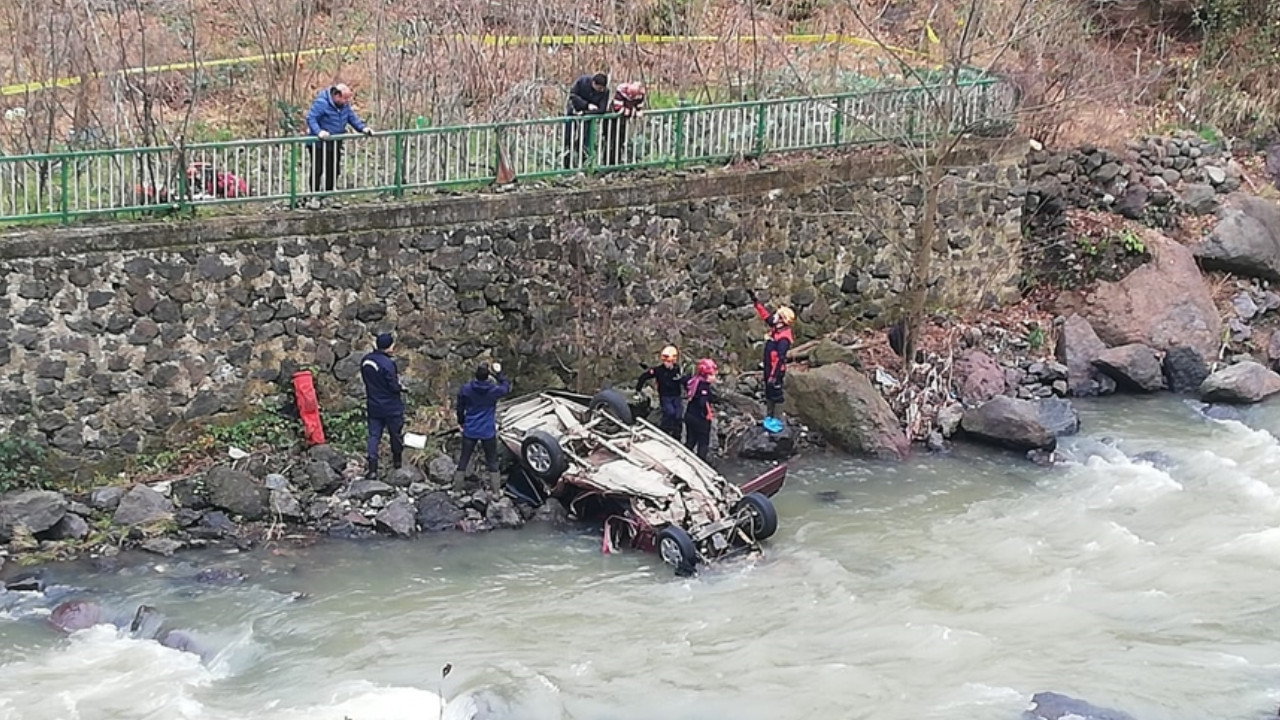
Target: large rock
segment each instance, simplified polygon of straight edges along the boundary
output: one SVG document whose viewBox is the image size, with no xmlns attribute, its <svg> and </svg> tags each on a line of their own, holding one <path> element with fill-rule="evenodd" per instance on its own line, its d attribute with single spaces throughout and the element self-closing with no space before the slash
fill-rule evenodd
<svg viewBox="0 0 1280 720">
<path fill-rule="evenodd" d="M 1219 212 L 1219 219 L 1211 234 L 1194 247 L 1194 254 L 1206 269 L 1219 270 L 1246 276 L 1280 280 L 1280 207 L 1270 200 L 1242 193 L 1235 193 L 1228 197 L 1226 206 Z"/>
<path fill-rule="evenodd" d="M 1189 248 L 1147 229 L 1142 236 L 1143 243 L 1153 256 L 1151 261 L 1143 265 L 1118 282 L 1102 282 L 1086 299 L 1083 314 L 1102 341 L 1111 346 L 1140 343 L 1161 351 L 1187 345 L 1206 357 L 1216 356 L 1221 336 L 1221 321 L 1207 285 Z"/>
<path fill-rule="evenodd" d="M 343 497 L 363 502 L 370 500 L 376 495 L 387 496 L 394 494 L 394 489 L 386 483 L 380 481 L 365 479 L 355 480 L 342 494 Z"/>
<path fill-rule="evenodd" d="M 416 483 L 421 483 L 426 480 L 426 476 L 421 469 L 412 464 L 407 464 L 400 468 L 394 470 L 386 476 L 386 483 L 394 487 L 399 487 L 406 488 Z"/>
<path fill-rule="evenodd" d="M 1164 388 L 1163 368 L 1154 351 L 1145 345 L 1134 343 L 1104 350 L 1094 361 L 1095 366 L 1114 380 L 1123 389 L 1140 392 L 1153 392 Z"/>
<path fill-rule="evenodd" d="M 313 460 L 302 469 L 307 483 L 315 493 L 323 495 L 331 494 L 342 486 L 343 479 L 339 471 L 335 470 L 329 462 L 322 460 Z"/>
<path fill-rule="evenodd" d="M 982 402 L 1003 394 L 1005 390 L 1005 371 L 991 356 L 979 349 L 973 348 L 964 351 L 956 360 L 952 368 L 954 382 L 960 399 L 965 402 Z"/>
<path fill-rule="evenodd" d="M 169 499 L 159 492 L 145 485 L 137 485 L 124 494 L 120 499 L 113 517 L 114 524 L 127 526 L 148 524 L 167 520 L 172 518 L 174 508 Z"/>
<path fill-rule="evenodd" d="M 457 460 L 445 455 L 440 455 L 435 457 L 428 463 L 427 470 L 427 478 L 430 483 L 443 486 L 448 485 L 452 482 L 452 477 L 457 465 Z"/>
<path fill-rule="evenodd" d="M 415 534 L 417 525 L 416 510 L 413 504 L 408 498 L 398 497 L 386 505 L 375 517 L 375 522 L 378 529 L 384 532 L 401 537 L 409 537 Z"/>
<path fill-rule="evenodd" d="M 1088 320 L 1077 314 L 1071 314 L 1065 321 L 1059 331 L 1055 347 L 1055 354 L 1058 360 L 1068 368 L 1067 381 L 1069 394 L 1076 396 L 1085 397 L 1101 394 L 1103 387 L 1099 382 L 1099 372 L 1093 363 L 1106 348 L 1105 344 L 1101 341 Z"/>
<path fill-rule="evenodd" d="M 786 375 L 787 407 L 792 410 L 808 425 L 829 441 L 848 452 L 888 459 L 904 459 L 909 453 L 909 441 L 892 410 L 881 395 L 864 375 L 848 365 L 837 364 L 806 371 L 793 371 Z"/>
<path fill-rule="evenodd" d="M 1255 403 L 1280 391 L 1280 375 L 1253 361 L 1245 361 L 1220 370 L 1209 375 L 1200 387 L 1201 400 L 1210 403 Z"/>
<path fill-rule="evenodd" d="M 8 542 L 12 537 L 13 531 L 20 526 L 24 527 L 33 534 L 43 533 L 53 528 L 63 519 L 67 512 L 68 502 L 60 493 L 40 490 L 29 490 L 6 494 L 0 498 L 0 541 Z"/>
<path fill-rule="evenodd" d="M 754 424 L 745 430 L 735 442 L 737 455 L 745 459 L 764 460 L 784 460 L 795 454 L 796 442 L 796 433 L 792 423 L 787 423 L 781 432 L 771 433 L 759 424 Z"/>
<path fill-rule="evenodd" d="M 324 462 L 330 466 L 335 472 L 342 473 L 345 469 L 348 462 L 348 458 L 335 448 L 327 444 L 323 444 L 310 447 L 307 452 L 308 457 L 313 461 L 319 461 Z"/>
<path fill-rule="evenodd" d="M 1047 449 L 1051 450 L 1056 447 L 1056 438 L 1060 435 L 1072 434 L 1078 430 L 1078 417 L 1068 401 L 1059 400 L 1031 401 L 1002 396 L 993 399 L 978 407 L 966 410 L 961 421 L 961 429 L 967 435 L 982 441 L 1017 450 Z"/>
<path fill-rule="evenodd" d="M 272 514 L 292 520 L 299 520 L 304 518 L 305 514 L 300 503 L 288 489 L 281 490 L 271 490 L 269 496 L 269 503 Z"/>
<path fill-rule="evenodd" d="M 485 518 L 488 524 L 494 529 L 515 529 L 523 526 L 524 520 L 511 499 L 504 496 L 489 504 L 485 512 Z"/>
<path fill-rule="evenodd" d="M 811 368 L 815 368 L 827 365 L 840 364 L 846 364 L 854 367 L 858 366 L 859 362 L 856 352 L 852 349 L 829 339 L 822 339 L 808 352 L 808 362 Z"/>
<path fill-rule="evenodd" d="M 1163 361 L 1163 371 L 1167 388 L 1171 391 L 1177 393 L 1190 393 L 1197 392 L 1204 381 L 1209 375 L 1209 368 L 1203 357 L 1194 349 L 1187 347 L 1176 347 L 1170 349 L 1166 354 Z"/>
<path fill-rule="evenodd" d="M 439 532 L 457 529 L 464 516 L 463 511 L 456 506 L 448 493 L 443 491 L 438 491 L 425 495 L 417 500 L 416 511 L 416 519 L 419 529 L 423 532 Z"/>
<path fill-rule="evenodd" d="M 266 488 L 259 484 L 252 476 L 228 467 L 215 467 L 206 474 L 204 483 L 208 500 L 212 506 L 248 520 L 258 520 L 265 516 L 268 505 L 268 494 Z"/>
<path fill-rule="evenodd" d="M 95 510 L 108 511 L 114 511 L 118 506 L 122 497 L 125 493 L 125 489 L 118 486 L 105 486 L 95 488 L 91 491 L 87 501 L 89 506 Z"/>
</svg>

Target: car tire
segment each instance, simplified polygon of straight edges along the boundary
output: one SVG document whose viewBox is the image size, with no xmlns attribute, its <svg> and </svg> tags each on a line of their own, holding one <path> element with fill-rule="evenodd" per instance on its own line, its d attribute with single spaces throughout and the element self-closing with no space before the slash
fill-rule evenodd
<svg viewBox="0 0 1280 720">
<path fill-rule="evenodd" d="M 734 516 L 741 518 L 744 525 L 749 517 L 750 525 L 748 529 L 749 534 L 757 541 L 768 539 L 776 533 L 778 526 L 778 518 L 776 510 L 770 498 L 759 492 L 754 492 L 745 496 L 734 505 Z"/>
<path fill-rule="evenodd" d="M 696 570 L 698 558 L 697 551 L 692 538 L 687 531 L 677 526 L 667 526 L 660 531 L 657 537 L 656 544 L 659 556 L 664 563 L 674 567 L 676 575 L 680 577 L 686 577 L 692 575 Z"/>
<path fill-rule="evenodd" d="M 622 394 L 612 389 L 604 389 L 596 394 L 591 400 L 588 407 L 592 413 L 603 410 L 613 417 L 622 422 L 623 426 L 630 426 L 635 423 L 629 402 Z"/>
<path fill-rule="evenodd" d="M 521 460 L 532 475 L 546 485 L 549 489 L 555 486 L 561 476 L 569 468 L 565 453 L 557 438 L 543 431 L 536 430 L 529 433 L 521 443 Z"/>
</svg>

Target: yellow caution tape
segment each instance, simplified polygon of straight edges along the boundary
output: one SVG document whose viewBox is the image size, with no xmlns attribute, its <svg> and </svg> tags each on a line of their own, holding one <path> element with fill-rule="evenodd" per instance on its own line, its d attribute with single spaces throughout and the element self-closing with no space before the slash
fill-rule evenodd
<svg viewBox="0 0 1280 720">
<path fill-rule="evenodd" d="M 836 34 L 791 34 L 780 36 L 750 36 L 723 37 L 711 35 L 697 36 L 631 35 L 491 36 L 454 35 L 453 40 L 479 40 L 484 46 L 552 45 L 659 44 L 714 43 L 726 40 L 741 42 L 773 42 L 785 44 L 837 44 L 858 45 L 912 57 L 929 57 L 924 53 L 880 43 L 860 37 Z M 368 52 L 379 48 L 376 42 L 355 45 L 308 49 L 299 51 L 185 62 L 132 68 L 88 75 L 90 79 L 94 78 L 176 72 L 243 64 L 252 64 L 281 60 L 290 60 L 336 53 L 345 54 Z M 72 87 L 81 84 L 86 76 L 73 76 L 38 82 L 23 83 L 0 86 L 0 96 L 20 95 L 54 88 Z M 407 41 L 388 44 L 392 48 L 405 46 Z M 936 37 L 929 27 L 928 32 L 932 41 L 936 43 Z M 441 40 L 446 36 L 431 36 Z"/>
</svg>

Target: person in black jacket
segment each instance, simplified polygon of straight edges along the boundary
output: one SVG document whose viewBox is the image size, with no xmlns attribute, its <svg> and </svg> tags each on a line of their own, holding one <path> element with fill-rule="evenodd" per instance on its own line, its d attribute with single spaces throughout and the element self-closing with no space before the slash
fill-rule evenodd
<svg viewBox="0 0 1280 720">
<path fill-rule="evenodd" d="M 593 76 L 583 76 L 577 79 L 571 88 L 565 113 L 571 119 L 566 121 L 565 136 L 564 169 L 572 169 L 581 165 L 586 154 L 590 139 L 590 133 L 586 132 L 588 125 L 587 121 L 573 119 L 581 116 L 607 113 L 610 99 L 608 88 L 608 79 L 605 74 L 599 73 Z"/>
<path fill-rule="evenodd" d="M 713 389 L 713 384 L 716 380 L 717 366 L 713 360 L 706 358 L 698 360 L 696 374 L 687 381 L 687 404 L 685 412 L 686 438 L 685 445 L 704 461 L 708 461 L 712 428 L 713 412 L 712 405 L 717 399 Z"/>
<path fill-rule="evenodd" d="M 636 384 L 636 393 L 641 392 L 650 381 L 656 381 L 661 409 L 660 428 L 678 441 L 682 440 L 683 414 L 683 395 L 685 391 L 685 383 L 688 379 L 677 364 L 679 356 L 678 350 L 673 346 L 667 346 L 660 352 L 660 364 L 646 369 L 639 377 Z"/>
<path fill-rule="evenodd" d="M 477 443 L 483 448 L 491 491 L 497 492 L 501 490 L 502 477 L 499 471 L 496 418 L 496 407 L 500 399 L 510 391 L 511 383 L 502 372 L 500 363 L 495 361 L 491 364 L 481 364 L 475 369 L 474 379 L 461 386 L 457 396 L 456 407 L 457 422 L 463 439 L 459 461 L 454 477 L 454 489 L 463 491 L 466 471 Z"/>
<path fill-rule="evenodd" d="M 360 370 L 365 387 L 367 400 L 366 409 L 368 427 L 367 450 L 367 477 L 373 479 L 377 472 L 380 441 L 384 430 L 389 434 L 394 468 L 401 468 L 404 444 L 403 431 L 405 408 L 402 396 L 403 391 L 394 361 L 390 357 L 394 343 L 392 335 L 384 333 L 376 337 L 375 350 L 362 358 Z"/>
</svg>

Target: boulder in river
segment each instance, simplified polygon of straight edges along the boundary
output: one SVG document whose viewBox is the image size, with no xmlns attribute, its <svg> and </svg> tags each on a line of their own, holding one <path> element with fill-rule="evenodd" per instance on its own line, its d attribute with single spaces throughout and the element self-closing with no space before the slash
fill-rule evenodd
<svg viewBox="0 0 1280 720">
<path fill-rule="evenodd" d="M 457 529 L 460 522 L 463 518 L 463 511 L 457 507 L 448 493 L 443 491 L 436 491 L 423 496 L 417 500 L 416 509 L 416 518 L 419 529 L 423 532 L 430 533 Z"/>
<path fill-rule="evenodd" d="M 793 423 L 786 423 L 781 432 L 771 433 L 758 423 L 748 427 L 735 441 L 736 452 L 739 457 L 747 459 L 776 461 L 788 459 L 796 452 L 796 433 Z"/>
<path fill-rule="evenodd" d="M 1032 697 L 1031 706 L 1023 714 L 1023 720 L 1061 720 L 1065 718 L 1078 718 L 1082 720 L 1135 720 L 1132 716 L 1122 711 L 1096 706 L 1078 699 L 1052 692 L 1039 692 Z"/>
<path fill-rule="evenodd" d="M 953 377 L 960 401 L 966 402 L 982 402 L 1003 394 L 1006 388 L 1005 371 L 990 355 L 977 348 L 972 348 L 962 352 L 952 366 Z"/>
<path fill-rule="evenodd" d="M 993 399 L 980 406 L 966 410 L 961 421 L 961 430 L 967 435 L 982 441 L 1016 450 L 1054 449 L 1057 436 L 1074 434 L 1079 428 L 1078 414 L 1067 400 L 1047 400 L 1031 401 L 1002 396 Z"/>
<path fill-rule="evenodd" d="M 786 377 L 787 407 L 826 439 L 848 452 L 886 459 L 904 459 L 909 454 L 909 442 L 894 413 L 883 397 L 863 374 L 847 364 L 833 364 L 810 370 L 789 372 Z"/>
<path fill-rule="evenodd" d="M 265 516 L 268 506 L 268 496 L 266 488 L 249 475 L 228 467 L 221 466 L 213 468 L 206 474 L 204 482 L 209 503 L 214 507 L 242 517 L 247 520 L 258 520 Z"/>
<path fill-rule="evenodd" d="M 1243 193 L 1233 193 L 1227 198 L 1227 202 L 1220 212 L 1218 221 L 1212 232 L 1193 248 L 1195 256 L 1206 269 L 1219 270 L 1249 277 L 1280 280 L 1280 208 L 1274 201 Z"/>
<path fill-rule="evenodd" d="M 27 490 L 0 495 L 0 541 L 8 541 L 17 527 L 24 527 L 33 534 L 43 533 L 57 525 L 67 513 L 68 502 L 60 493 L 40 490 Z"/>
<path fill-rule="evenodd" d="M 125 493 L 120 499 L 112 519 L 115 524 L 128 526 L 148 524 L 171 519 L 174 509 L 172 503 L 161 493 L 145 485 L 137 485 Z"/>
<path fill-rule="evenodd" d="M 1094 365 L 1116 382 L 1118 386 L 1128 391 L 1145 392 L 1154 392 L 1164 388 L 1164 375 L 1161 363 L 1152 349 L 1138 342 L 1103 350 L 1094 361 Z"/>
<path fill-rule="evenodd" d="M 1201 385 L 1200 390 L 1201 399 L 1208 403 L 1234 403 L 1239 404 L 1256 403 L 1280 391 L 1280 375 L 1253 361 L 1246 361 L 1229 366 L 1209 375 Z"/>
<path fill-rule="evenodd" d="M 390 502 L 378 512 L 375 518 L 376 525 L 379 530 L 400 537 L 411 537 L 416 533 L 417 525 L 415 508 L 413 503 L 407 497 L 398 497 Z"/>
<path fill-rule="evenodd" d="M 1073 396 L 1084 397 L 1102 394 L 1110 389 L 1107 385 L 1101 382 L 1100 373 L 1093 363 L 1106 347 L 1086 318 L 1074 313 L 1066 318 L 1059 330 L 1055 348 L 1055 354 L 1058 360 L 1068 368 L 1067 377 L 1068 392 Z"/>
<path fill-rule="evenodd" d="M 1209 374 L 1209 368 L 1203 357 L 1195 350 L 1189 347 L 1179 346 L 1168 349 L 1163 360 L 1163 372 L 1167 387 L 1171 392 L 1180 393 L 1193 393 L 1198 391 L 1200 386 Z"/>
<path fill-rule="evenodd" d="M 1203 358 L 1216 356 L 1222 333 L 1221 319 L 1208 287 L 1189 249 L 1181 244 L 1150 230 L 1144 230 L 1140 238 L 1153 258 L 1119 281 L 1101 283 L 1086 298 L 1082 313 L 1103 342 L 1110 346 L 1140 343 L 1162 352 L 1177 346 L 1188 346 L 1198 351 Z"/>
</svg>

